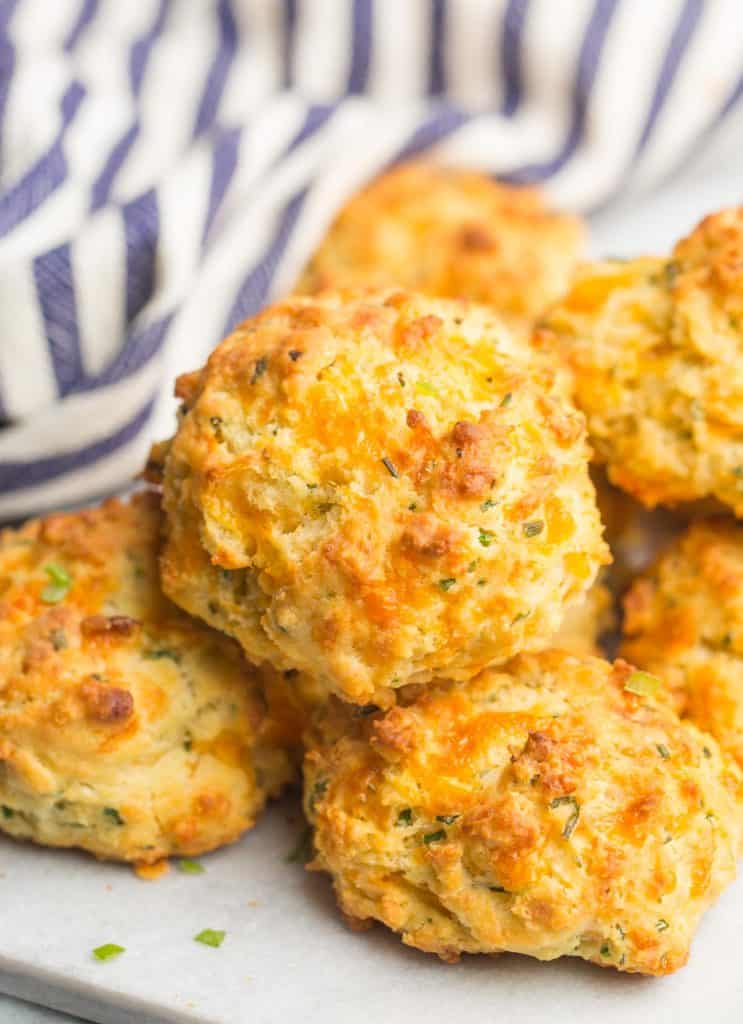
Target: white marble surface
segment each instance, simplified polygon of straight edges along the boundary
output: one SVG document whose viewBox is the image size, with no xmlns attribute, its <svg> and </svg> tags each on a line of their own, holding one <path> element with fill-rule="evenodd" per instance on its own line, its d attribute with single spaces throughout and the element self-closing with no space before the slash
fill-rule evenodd
<svg viewBox="0 0 743 1024">
<path fill-rule="evenodd" d="M 347 932 L 335 912 L 328 882 L 284 861 L 300 826 L 297 808 L 290 803 L 274 808 L 240 844 L 203 859 L 208 873 L 191 877 L 174 871 L 156 883 L 141 882 L 126 868 L 100 864 L 81 855 L 42 850 L 0 839 L 0 990 L 108 1024 L 286 1024 L 342 1024 L 365 1021 L 412 1024 L 451 1019 L 463 1024 L 518 1020 L 522 1024 L 569 1021 L 573 1024 L 615 1024 L 651 1020 L 656 1024 L 740 1023 L 743 1004 L 743 975 L 740 969 L 740 924 L 743 919 L 743 880 L 726 893 L 703 921 L 689 966 L 670 979 L 652 980 L 620 975 L 570 960 L 543 966 L 521 957 L 470 958 L 451 968 L 401 945 L 381 928 L 359 935 Z M 714 149 L 698 154 L 685 177 L 658 195 L 624 201 L 594 219 L 593 254 L 629 255 L 645 251 L 661 251 L 702 214 L 723 204 L 743 201 L 743 149 L 740 117 Z M 0 995 L 0 1024 L 71 1023 L 70 1017 Z M 109 940 L 126 946 L 126 954 L 103 965 L 91 959 L 90 949 Z M 228 935 L 220 950 L 193 943 L 192 936 L 204 927 L 224 928 Z"/>
<path fill-rule="evenodd" d="M 5 1024 L 78 1024 L 80 1018 L 70 1016 L 60 1012 L 31 1003 L 0 994 L 0 1023 Z"/>
<path fill-rule="evenodd" d="M 743 999 L 743 975 L 740 970 L 740 922 L 743 918 L 743 880 L 731 888 L 704 919 L 689 966 L 672 977 L 653 980 L 619 974 L 570 959 L 544 964 L 522 957 L 469 957 L 453 967 L 403 946 L 382 927 L 363 933 L 348 932 L 335 910 L 328 880 L 285 861 L 301 827 L 297 804 L 290 801 L 274 807 L 239 845 L 202 859 L 207 873 L 194 877 L 174 871 L 156 882 L 142 882 L 128 868 L 99 864 L 85 857 L 0 841 L 0 907 L 0 987 L 106 1024 L 282 1024 L 343 1024 L 369 1021 L 414 1024 L 453 1019 L 459 1024 L 483 1024 L 487 1021 L 545 1024 L 563 1020 L 572 1024 L 620 1024 L 650 1020 L 655 1024 L 685 1024 L 707 1019 L 719 1024 L 739 1024 Z M 90 955 L 91 948 L 110 940 L 126 947 L 126 953 L 114 961 L 98 964 Z M 193 936 L 205 927 L 227 930 L 224 944 L 216 950 L 193 942 Z"/>
</svg>

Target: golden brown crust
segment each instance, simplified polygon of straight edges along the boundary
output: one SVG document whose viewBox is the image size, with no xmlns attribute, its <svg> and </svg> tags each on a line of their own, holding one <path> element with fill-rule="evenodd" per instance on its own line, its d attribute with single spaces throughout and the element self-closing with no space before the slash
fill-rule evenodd
<svg viewBox="0 0 743 1024">
<path fill-rule="evenodd" d="M 332 702 L 317 718 L 305 762 L 305 810 L 315 827 L 316 867 L 331 872 L 342 912 L 354 918 L 379 920 L 401 933 L 404 942 L 451 960 L 462 952 L 520 952 L 544 959 L 570 954 L 626 971 L 665 975 L 684 965 L 699 917 L 734 876 L 739 826 L 724 776 L 729 772 L 715 743 L 678 718 L 664 701 L 630 692 L 636 675 L 630 665 L 576 657 L 555 650 L 516 658 L 501 671 L 491 669 L 465 684 L 424 688 L 388 712 L 369 716 Z"/>
<path fill-rule="evenodd" d="M 443 298 L 462 298 L 492 306 L 516 329 L 525 328 L 566 290 L 585 242 L 585 230 L 576 217 L 550 212 L 539 189 L 500 185 L 482 174 L 413 162 L 387 172 L 352 198 L 340 213 L 301 277 L 297 291 L 313 293 L 329 288 L 396 285 Z"/>
<path fill-rule="evenodd" d="M 565 396 L 561 373 L 509 333 L 488 310 L 391 291 L 288 299 L 247 322 L 217 348 L 190 394 L 166 461 L 164 490 L 168 527 L 162 566 L 163 587 L 175 602 L 240 640 L 251 660 L 314 675 L 325 688 L 358 703 L 389 702 L 392 688 L 441 676 L 467 678 L 491 662 L 543 644 L 558 625 L 564 606 L 582 595 L 607 556 L 587 467 L 582 419 Z"/>
<path fill-rule="evenodd" d="M 672 505 L 713 497 L 743 516 L 743 206 L 708 216 L 690 235 L 677 244 L 670 259 L 645 258 L 623 263 L 612 261 L 589 266 L 579 273 L 568 295 L 550 311 L 537 338 L 541 344 L 561 352 L 574 374 L 577 402 L 587 415 L 590 438 L 598 460 L 606 464 L 610 480 L 650 507 L 660 504 Z"/>
<path fill-rule="evenodd" d="M 714 736 L 724 751 L 732 755 L 743 769 L 743 527 L 727 520 L 711 520 L 695 523 L 670 545 L 647 574 L 635 582 L 625 598 L 623 653 L 638 664 L 664 676 L 672 688 L 675 704 L 680 713 Z"/>
<path fill-rule="evenodd" d="M 78 846 L 106 858 L 151 862 L 171 854 L 197 854 L 234 840 L 251 825 L 267 798 L 293 777 L 292 743 L 296 747 L 302 723 L 292 722 L 273 681 L 265 698 L 256 672 L 248 667 L 237 645 L 183 614 L 159 593 L 157 555 L 161 517 L 156 495 L 140 492 L 128 504 L 114 499 L 82 512 L 57 514 L 0 535 L 0 827 L 14 836 L 57 846 Z"/>
</svg>

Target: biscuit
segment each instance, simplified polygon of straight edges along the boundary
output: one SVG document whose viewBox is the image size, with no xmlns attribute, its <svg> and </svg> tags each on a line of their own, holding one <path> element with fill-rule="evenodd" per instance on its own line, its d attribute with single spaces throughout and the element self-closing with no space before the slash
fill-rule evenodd
<svg viewBox="0 0 743 1024">
<path fill-rule="evenodd" d="M 545 308 L 565 293 L 585 242 L 585 231 L 578 218 L 548 210 L 540 189 L 500 185 L 482 174 L 421 163 L 409 163 L 385 173 L 350 200 L 337 217 L 301 277 L 297 290 L 312 293 L 328 288 L 394 285 L 443 298 L 462 298 L 492 306 L 513 328 L 527 328 Z"/>
<path fill-rule="evenodd" d="M 583 418 L 565 395 L 563 374 L 510 333 L 488 309 L 390 291 L 290 298 L 248 321 L 217 348 L 202 372 L 181 380 L 179 390 L 184 402 L 179 427 L 165 458 L 164 483 L 167 535 L 161 566 L 164 590 L 183 608 L 238 639 L 251 661 L 307 673 L 328 691 L 360 704 L 390 702 L 394 688 L 439 677 L 467 679 L 491 663 L 543 645 L 560 624 L 564 609 L 588 589 L 607 554 L 588 470 Z"/>
<path fill-rule="evenodd" d="M 635 581 L 625 599 L 623 654 L 642 667 L 664 676 L 670 686 L 677 711 L 714 736 L 722 748 L 743 768 L 743 526 L 723 519 L 697 522 L 669 546 L 646 575 Z"/>
<path fill-rule="evenodd" d="M 743 206 L 709 216 L 676 245 L 669 259 L 643 258 L 627 262 L 609 261 L 589 266 L 579 273 L 569 293 L 549 312 L 535 340 L 560 353 L 574 373 L 576 401 L 587 415 L 590 441 L 598 461 L 605 464 L 610 480 L 649 507 L 714 498 L 743 517 Z"/>
<path fill-rule="evenodd" d="M 736 769 L 726 766 L 715 741 L 679 719 L 668 705 L 651 694 L 658 681 L 622 662 L 576 657 L 555 650 L 518 657 L 501 670 L 489 669 L 465 684 L 419 688 L 408 704 L 366 716 L 334 701 L 318 717 L 305 760 L 305 811 L 314 828 L 315 868 L 330 872 L 341 909 L 353 921 L 379 920 L 401 934 L 403 942 L 452 961 L 461 953 L 515 952 L 546 960 L 567 954 L 633 973 L 668 974 L 686 963 L 692 938 L 701 915 L 733 878 L 740 828 L 724 776 Z"/>
<path fill-rule="evenodd" d="M 102 858 L 148 862 L 173 854 L 195 855 L 232 841 L 252 825 L 266 800 L 294 777 L 302 723 L 287 686 L 274 677 L 264 688 L 235 643 L 185 615 L 161 595 L 156 569 L 161 515 L 155 494 L 139 493 L 128 504 L 116 499 L 84 511 L 54 515 L 2 533 L 0 540 L 0 828 L 14 836 L 52 846 L 80 847 Z"/>
</svg>

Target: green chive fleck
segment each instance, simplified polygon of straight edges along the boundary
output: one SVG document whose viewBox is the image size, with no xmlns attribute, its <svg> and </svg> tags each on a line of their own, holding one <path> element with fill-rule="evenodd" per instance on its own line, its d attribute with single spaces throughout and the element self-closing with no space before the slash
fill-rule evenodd
<svg viewBox="0 0 743 1024">
<path fill-rule="evenodd" d="M 459 818 L 460 814 L 453 814 L 451 815 L 437 815 L 436 820 L 443 823 L 447 825 L 451 825 L 453 823 Z"/>
<path fill-rule="evenodd" d="M 605 958 L 611 957 L 611 950 L 609 945 L 610 944 L 606 943 L 601 946 L 600 951 L 600 955 Z"/>
<path fill-rule="evenodd" d="M 500 403 L 501 408 L 507 407 L 511 403 L 512 399 L 512 393 L 508 392 L 503 398 Z"/>
<path fill-rule="evenodd" d="M 142 658 L 148 660 L 158 660 L 167 659 L 179 663 L 180 661 L 180 654 L 175 650 L 168 648 L 154 648 L 142 652 Z"/>
<path fill-rule="evenodd" d="M 255 384 L 259 378 L 263 376 L 267 369 L 268 363 L 266 357 L 261 357 L 255 362 L 251 379 L 251 384 Z"/>
<path fill-rule="evenodd" d="M 573 808 L 564 825 L 561 833 L 563 838 L 569 839 L 573 832 L 578 822 L 580 814 L 580 806 L 576 798 L 571 795 L 565 795 L 553 799 L 550 803 L 550 810 L 565 805 L 571 805 Z"/>
<path fill-rule="evenodd" d="M 629 676 L 624 685 L 624 690 L 639 696 L 651 696 L 655 694 L 660 685 L 660 680 L 649 673 L 641 671 L 635 671 Z"/>
<path fill-rule="evenodd" d="M 423 843 L 426 845 L 436 842 L 440 842 L 446 838 L 446 833 L 443 828 L 432 833 L 425 834 L 423 837 Z"/>
<path fill-rule="evenodd" d="M 544 527 L 544 523 L 541 519 L 523 523 L 523 530 L 524 534 L 528 539 L 541 533 Z"/>
<path fill-rule="evenodd" d="M 314 784 L 309 801 L 309 810 L 311 813 L 315 811 L 317 802 L 325 795 L 329 785 L 329 780 L 325 778 L 319 780 Z"/>
<path fill-rule="evenodd" d="M 50 604 L 54 604 L 58 603 L 64 599 L 68 593 L 72 585 L 72 579 L 65 569 L 55 564 L 50 564 L 44 567 L 44 570 L 51 582 L 41 591 L 41 600 L 45 603 Z"/>
<path fill-rule="evenodd" d="M 399 474 L 394 464 L 388 457 L 384 457 L 381 461 L 390 474 L 394 478 L 398 478 Z"/>
<path fill-rule="evenodd" d="M 204 873 L 206 870 L 200 862 L 192 859 L 183 858 L 178 861 L 178 867 L 181 872 L 192 875 L 198 875 Z"/>
<path fill-rule="evenodd" d="M 103 812 L 104 816 L 108 818 L 113 823 L 119 826 L 121 826 L 125 824 L 124 820 L 116 808 L 110 807 L 104 807 Z"/>
<path fill-rule="evenodd" d="M 491 499 L 488 499 L 482 503 L 480 507 L 482 511 L 486 511 L 497 506 L 497 502 Z"/>
<path fill-rule="evenodd" d="M 705 757 L 705 758 L 709 759 L 712 755 L 710 750 L 707 746 L 703 746 L 703 753 Z"/>
<path fill-rule="evenodd" d="M 93 957 L 99 961 L 104 962 L 115 958 L 125 952 L 125 947 L 119 945 L 114 943 L 107 943 L 99 946 L 92 950 Z"/>
<path fill-rule="evenodd" d="M 441 580 L 440 580 L 438 584 L 441 590 L 446 592 L 450 590 L 456 583 L 456 578 L 446 578 Z"/>
<path fill-rule="evenodd" d="M 411 825 L 413 821 L 413 812 L 411 808 L 404 808 L 399 813 L 396 822 L 396 827 L 407 827 Z"/>
<path fill-rule="evenodd" d="M 62 629 L 59 628 L 50 630 L 49 638 L 55 651 L 58 651 L 66 649 L 68 645 L 66 632 Z"/>
<path fill-rule="evenodd" d="M 311 859 L 313 854 L 312 829 L 310 826 L 306 826 L 301 833 L 293 850 L 287 855 L 286 859 L 287 863 L 305 863 Z"/>
<path fill-rule="evenodd" d="M 664 759 L 670 759 L 670 753 L 667 747 L 663 744 L 656 744 L 656 748 L 660 756 Z"/>
<path fill-rule="evenodd" d="M 14 812 L 11 808 L 6 805 L 2 805 L 1 809 L 3 817 L 6 819 L 10 819 L 14 816 Z"/>
<path fill-rule="evenodd" d="M 659 919 L 656 924 L 656 930 L 660 932 L 664 931 L 669 928 L 669 923 L 664 919 Z"/>
<path fill-rule="evenodd" d="M 479 533 L 479 540 L 480 544 L 484 547 L 489 547 L 492 542 L 494 536 L 494 532 L 480 528 Z"/>
<path fill-rule="evenodd" d="M 194 941 L 216 948 L 220 947 L 224 940 L 226 935 L 224 930 L 205 929 L 194 936 Z"/>
<path fill-rule="evenodd" d="M 679 263 L 675 261 L 669 261 L 664 268 L 664 274 L 666 285 L 669 287 L 673 286 L 679 273 L 681 268 Z"/>
</svg>

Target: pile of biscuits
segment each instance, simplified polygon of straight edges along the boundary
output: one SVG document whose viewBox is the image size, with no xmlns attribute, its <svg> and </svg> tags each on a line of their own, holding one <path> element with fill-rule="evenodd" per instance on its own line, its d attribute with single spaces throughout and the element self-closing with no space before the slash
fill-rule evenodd
<svg viewBox="0 0 743 1024">
<path fill-rule="evenodd" d="M 462 953 L 520 952 L 545 960 L 568 954 L 625 971 L 664 975 L 685 964 L 699 918 L 733 879 L 743 839 L 743 524 L 743 366 L 743 207 L 710 215 L 665 257 L 581 264 L 584 230 L 577 219 L 549 211 L 537 190 L 505 187 L 475 174 L 416 163 L 391 170 L 350 201 L 332 226 L 293 294 L 244 323 L 216 348 L 205 367 L 178 380 L 180 415 L 174 438 L 153 448 L 143 489 L 130 498 L 35 520 L 0 537 L 0 827 L 12 836 L 140 864 L 202 853 L 237 839 L 284 787 L 303 778 L 304 810 L 314 838 L 311 867 L 331 874 L 341 911 L 356 926 L 380 920 L 411 945 L 453 961 Z"/>
</svg>

